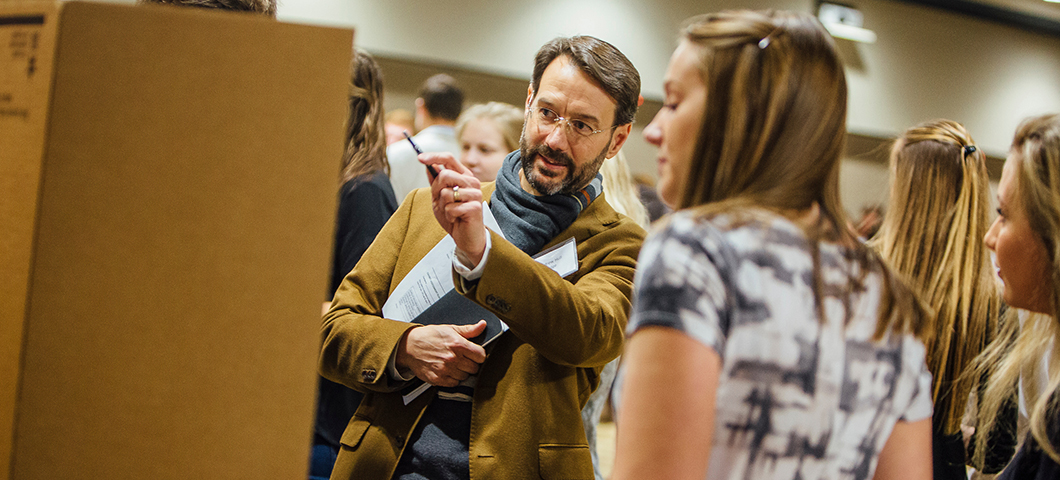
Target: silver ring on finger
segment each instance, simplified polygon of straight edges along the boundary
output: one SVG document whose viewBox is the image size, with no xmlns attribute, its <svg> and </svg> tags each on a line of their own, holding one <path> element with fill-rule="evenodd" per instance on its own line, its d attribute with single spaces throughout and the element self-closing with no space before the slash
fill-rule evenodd
<svg viewBox="0 0 1060 480">
<path fill-rule="evenodd" d="M 459 186 L 454 186 L 453 189 L 453 197 L 455 202 L 463 202 L 460 198 L 459 190 Z"/>
</svg>

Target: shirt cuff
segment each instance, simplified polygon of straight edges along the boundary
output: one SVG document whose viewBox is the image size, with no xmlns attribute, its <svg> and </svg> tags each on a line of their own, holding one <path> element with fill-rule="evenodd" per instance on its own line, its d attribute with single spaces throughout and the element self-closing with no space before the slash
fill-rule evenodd
<svg viewBox="0 0 1060 480">
<path fill-rule="evenodd" d="M 488 256 L 491 249 L 491 235 L 488 229 L 486 231 L 486 243 L 482 257 L 478 264 L 473 269 L 465 265 L 459 258 L 459 256 L 454 253 L 452 260 L 454 270 L 466 281 L 476 281 L 482 277 L 485 265 L 487 262 Z"/>
<path fill-rule="evenodd" d="M 408 381 L 416 377 L 410 370 L 407 377 L 400 372 L 396 364 L 396 359 L 397 347 L 395 347 L 391 354 L 387 364 L 387 373 L 393 378 L 402 381 Z"/>
</svg>

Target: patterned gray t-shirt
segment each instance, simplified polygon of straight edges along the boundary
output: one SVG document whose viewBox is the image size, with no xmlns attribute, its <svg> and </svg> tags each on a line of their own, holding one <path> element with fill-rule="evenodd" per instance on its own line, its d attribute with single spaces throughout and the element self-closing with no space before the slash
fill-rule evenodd
<svg viewBox="0 0 1060 480">
<path fill-rule="evenodd" d="M 845 310 L 839 293 L 846 291 L 847 279 L 857 268 L 836 245 L 822 243 L 820 255 L 826 322 L 818 321 L 812 287 L 812 260 L 803 231 L 785 218 L 759 211 L 737 222 L 730 215 L 699 221 L 687 213 L 676 213 L 665 227 L 649 236 L 639 257 L 629 334 L 649 325 L 675 328 L 716 351 L 723 361 L 717 394 L 715 425 L 708 479 L 871 479 L 880 453 L 897 420 L 916 421 L 931 416 L 930 374 L 925 366 L 924 345 L 910 335 L 889 335 L 879 342 L 872 342 L 882 281 L 881 274 L 873 272 L 865 277 L 863 290 L 851 295 L 851 319 L 844 327 Z"/>
</svg>

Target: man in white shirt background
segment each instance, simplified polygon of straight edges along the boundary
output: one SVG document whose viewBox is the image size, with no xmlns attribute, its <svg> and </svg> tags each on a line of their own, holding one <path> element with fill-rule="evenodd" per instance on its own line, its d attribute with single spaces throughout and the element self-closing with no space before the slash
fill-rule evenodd
<svg viewBox="0 0 1060 480">
<path fill-rule="evenodd" d="M 464 94 L 450 75 L 438 74 L 426 79 L 415 102 L 415 123 L 418 133 L 412 138 L 423 152 L 447 152 L 459 157 L 461 147 L 455 136 L 454 125 L 463 108 Z M 418 188 L 429 186 L 424 167 L 417 159 L 417 154 L 407 140 L 388 145 L 386 154 L 390 165 L 390 178 L 396 198 L 401 202 L 412 191 Z"/>
</svg>

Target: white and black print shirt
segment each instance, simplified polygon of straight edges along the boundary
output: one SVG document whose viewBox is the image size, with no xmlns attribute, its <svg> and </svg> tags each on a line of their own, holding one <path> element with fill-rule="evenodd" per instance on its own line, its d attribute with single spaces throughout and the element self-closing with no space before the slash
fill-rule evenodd
<svg viewBox="0 0 1060 480">
<path fill-rule="evenodd" d="M 722 367 L 717 393 L 715 427 L 708 479 L 871 479 L 879 453 L 897 421 L 918 421 L 931 416 L 930 374 L 926 368 L 924 345 L 910 335 L 889 335 L 881 342 L 871 342 L 876 323 L 882 278 L 876 271 L 866 276 L 863 291 L 851 294 L 851 317 L 848 324 L 841 296 L 847 290 L 849 274 L 857 268 L 836 245 L 822 243 L 820 254 L 826 322 L 819 321 L 812 288 L 813 263 L 802 229 L 781 216 L 760 212 L 736 222 L 730 215 L 702 221 L 686 213 L 676 213 L 667 225 L 647 238 L 639 257 L 629 333 L 650 325 L 677 329 L 720 354 Z"/>
</svg>

